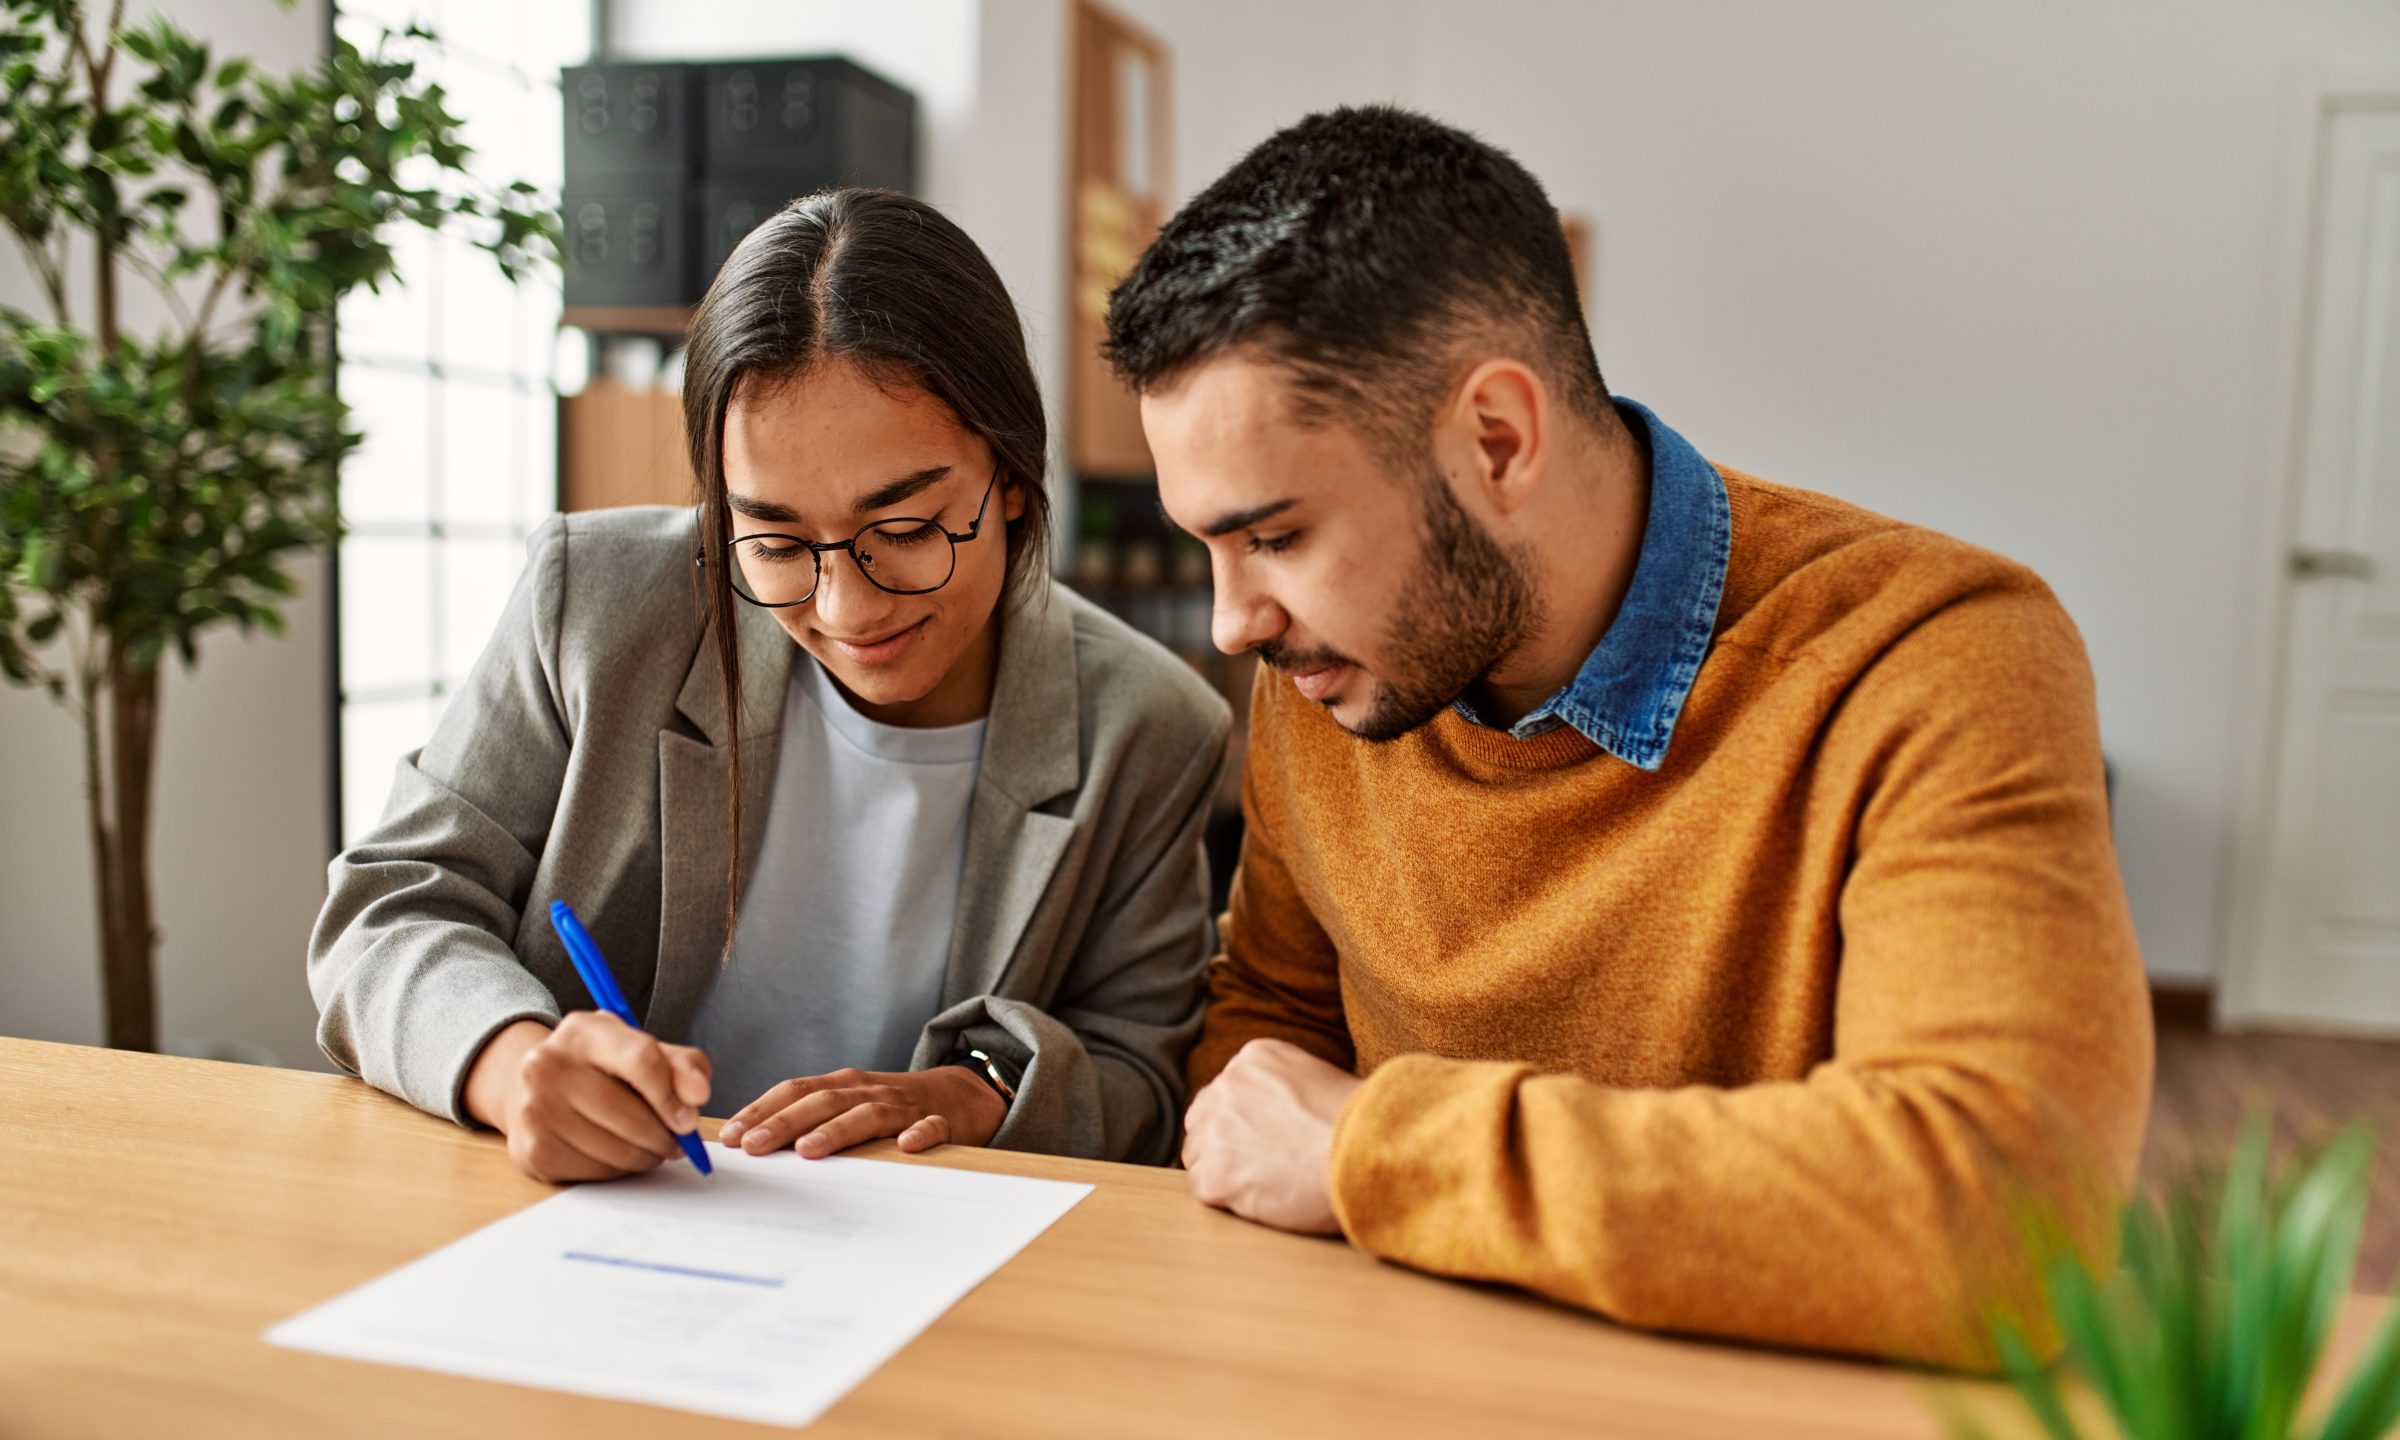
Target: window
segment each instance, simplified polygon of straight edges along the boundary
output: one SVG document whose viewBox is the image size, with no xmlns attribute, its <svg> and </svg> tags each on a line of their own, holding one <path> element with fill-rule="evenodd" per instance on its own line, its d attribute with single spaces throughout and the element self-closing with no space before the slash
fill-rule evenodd
<svg viewBox="0 0 2400 1440">
<path fill-rule="evenodd" d="M 338 385 L 365 440 L 342 473 L 341 494 L 349 531 L 339 550 L 338 704 L 342 844 L 354 843 L 383 811 L 397 760 L 421 744 L 483 647 L 522 567 L 526 537 L 557 505 L 557 399 L 551 376 L 561 299 L 555 272 L 510 285 L 468 235 L 406 229 L 395 235 L 400 274 L 381 294 L 357 293 L 340 310 Z M 419 50 L 419 76 L 439 82 L 471 148 L 473 172 L 495 184 L 523 178 L 555 195 L 562 179 L 560 68 L 587 58 L 594 38 L 592 0 L 335 0 L 335 31 L 366 50 L 413 19 L 438 36 Z"/>
</svg>

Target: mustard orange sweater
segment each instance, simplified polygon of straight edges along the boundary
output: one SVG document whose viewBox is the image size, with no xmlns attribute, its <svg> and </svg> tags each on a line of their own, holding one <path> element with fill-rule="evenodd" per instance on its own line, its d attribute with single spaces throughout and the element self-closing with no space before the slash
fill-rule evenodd
<svg viewBox="0 0 2400 1440">
<path fill-rule="evenodd" d="M 2148 1107 L 2152 1040 L 2145 986 L 2111 845 L 2089 667 L 2073 625 L 2037 577 L 1998 556 L 1825 498 L 1724 470 L 1734 537 L 1715 637 L 1657 774 L 1616 760 L 1569 727 L 1517 740 L 1450 714 L 1389 745 L 1359 742 L 1272 672 L 1260 670 L 1245 780 L 1246 837 L 1191 1079 L 1205 1084 L 1247 1039 L 1279 1036 L 1367 1077 L 1338 1122 L 1329 1177 L 1343 1230 L 1369 1253 L 1448 1276 L 1513 1283 L 1636 1325 L 1952 1365 L 1983 1365 L 1978 1309 L 2021 1290 L 2023 1207 L 2047 1208 L 2105 1249 L 2104 1208 L 2129 1186 Z"/>
</svg>

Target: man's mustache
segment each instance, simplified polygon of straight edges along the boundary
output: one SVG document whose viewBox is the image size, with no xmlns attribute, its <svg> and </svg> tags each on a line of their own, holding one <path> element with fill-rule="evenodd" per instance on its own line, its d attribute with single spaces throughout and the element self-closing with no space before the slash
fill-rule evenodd
<svg viewBox="0 0 2400 1440">
<path fill-rule="evenodd" d="M 1291 651 L 1279 639 L 1268 639 L 1250 648 L 1268 666 L 1284 673 L 1302 673 L 1344 665 L 1355 666 L 1356 662 L 1339 652 L 1328 649 Z"/>
</svg>

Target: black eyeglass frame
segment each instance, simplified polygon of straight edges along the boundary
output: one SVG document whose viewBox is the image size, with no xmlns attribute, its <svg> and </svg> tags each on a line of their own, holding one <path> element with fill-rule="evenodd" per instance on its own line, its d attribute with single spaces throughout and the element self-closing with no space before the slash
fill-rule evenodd
<svg viewBox="0 0 2400 1440">
<path fill-rule="evenodd" d="M 976 514 L 964 532 L 952 532 L 932 518 L 899 516 L 867 523 L 845 541 L 819 542 L 780 532 L 764 532 L 736 537 L 721 543 L 729 566 L 738 568 L 741 562 L 732 547 L 764 540 L 780 540 L 809 550 L 815 570 L 810 589 L 795 600 L 769 603 L 747 594 L 740 585 L 731 583 L 732 571 L 728 572 L 728 584 L 738 598 L 760 608 L 789 608 L 807 603 L 823 584 L 826 552 L 848 551 L 861 576 L 876 588 L 890 594 L 911 595 L 932 593 L 946 586 L 956 573 L 955 548 L 978 538 L 1002 466 L 995 464 Z M 951 547 L 952 561 L 950 572 L 936 585 L 913 589 L 897 589 L 879 581 L 859 558 L 856 545 L 868 534 L 883 527 L 904 524 L 928 525 L 943 535 Z M 706 552 L 695 552 L 694 565 L 705 568 Z"/>
</svg>

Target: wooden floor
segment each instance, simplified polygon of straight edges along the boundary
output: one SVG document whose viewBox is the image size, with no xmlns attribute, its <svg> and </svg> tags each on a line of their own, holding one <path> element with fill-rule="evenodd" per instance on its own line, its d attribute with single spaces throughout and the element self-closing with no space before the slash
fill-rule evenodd
<svg viewBox="0 0 2400 1440">
<path fill-rule="evenodd" d="M 2400 1276 L 2400 1043 L 2308 1037 L 2221 1034 L 2163 1025 L 2158 1034 L 2157 1086 L 2143 1163 L 2145 1181 L 2155 1182 L 2175 1175 L 2195 1161 L 2224 1156 L 2250 1108 L 2269 1108 L 2279 1141 L 2322 1138 L 2352 1121 L 2367 1121 L 2380 1137 L 2375 1184 L 2354 1289 L 2387 1294 Z"/>
</svg>

